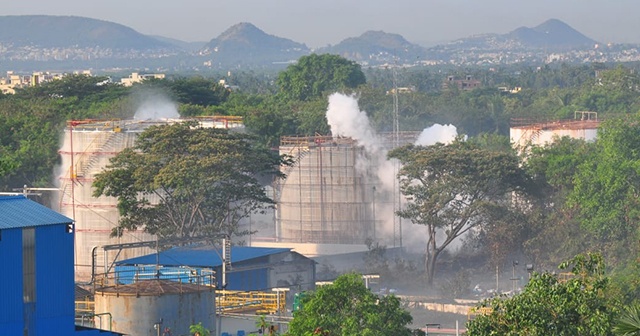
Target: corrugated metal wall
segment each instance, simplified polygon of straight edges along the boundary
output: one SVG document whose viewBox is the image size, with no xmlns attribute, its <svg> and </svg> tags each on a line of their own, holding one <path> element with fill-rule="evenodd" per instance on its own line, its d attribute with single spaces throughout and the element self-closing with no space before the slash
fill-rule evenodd
<svg viewBox="0 0 640 336">
<path fill-rule="evenodd" d="M 227 281 L 228 285 L 226 289 L 231 290 L 247 291 L 258 290 L 269 290 L 268 275 L 268 269 L 267 267 L 259 269 L 255 269 L 237 272 L 232 272 L 227 275 Z"/>
<path fill-rule="evenodd" d="M 22 335 L 24 322 L 23 317 L 23 312 L 24 308 L 22 295 L 23 291 L 22 286 L 22 229 L 7 229 L 2 230 L 0 244 L 0 267 L 2 271 L 0 278 L 0 287 L 2 291 L 2 295 L 0 295 L 0 329 L 3 335 Z"/>
<path fill-rule="evenodd" d="M 74 328 L 74 295 L 75 291 L 73 263 L 73 233 L 68 233 L 66 225 L 50 225 L 36 228 L 36 305 L 37 329 L 40 335 L 45 335 L 51 330 L 67 331 L 72 334 Z"/>
</svg>

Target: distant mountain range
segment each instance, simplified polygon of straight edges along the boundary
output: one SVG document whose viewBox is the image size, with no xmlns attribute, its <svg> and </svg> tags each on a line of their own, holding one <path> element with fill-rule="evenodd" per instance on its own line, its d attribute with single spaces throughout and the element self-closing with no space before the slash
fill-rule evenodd
<svg viewBox="0 0 640 336">
<path fill-rule="evenodd" d="M 575 30 L 560 20 L 552 19 L 532 28 L 521 27 L 505 34 L 486 34 L 473 36 L 427 48 L 411 43 L 400 35 L 378 31 L 368 31 L 357 37 L 347 38 L 335 45 L 313 50 L 302 43 L 268 34 L 250 23 L 236 24 L 208 42 L 186 42 L 164 37 L 143 35 L 128 27 L 110 22 L 81 17 L 36 15 L 32 16 L 0 16 L 0 66 L 0 71 L 25 69 L 42 70 L 48 68 L 61 69 L 65 67 L 82 68 L 118 67 L 123 68 L 146 68 L 168 70 L 201 70 L 207 68 L 224 69 L 242 67 L 246 68 L 283 66 L 311 53 L 329 53 L 338 54 L 367 66 L 373 66 L 393 63 L 405 65 L 426 64 L 455 64 L 462 65 L 507 63 L 511 62 L 586 61 L 601 61 L 616 57 L 609 54 L 621 48 L 595 49 L 597 42 Z"/>
<path fill-rule="evenodd" d="M 133 49 L 138 50 L 161 49 L 172 49 L 173 45 L 139 33 L 132 29 L 123 25 L 105 21 L 87 18 L 70 16 L 56 16 L 34 15 L 32 16 L 0 16 L 0 44 L 14 48 L 25 47 L 52 48 L 60 48 L 83 47 L 90 48 L 99 47 L 120 50 Z"/>
<path fill-rule="evenodd" d="M 318 49 L 317 53 L 328 53 L 337 54 L 342 56 L 359 62 L 376 63 L 393 63 L 398 60 L 409 61 L 422 58 L 426 52 L 425 48 L 409 42 L 400 35 L 396 34 L 386 33 L 382 31 L 368 31 L 357 37 L 352 37 L 344 40 L 336 45 Z"/>
<path fill-rule="evenodd" d="M 310 50 L 306 45 L 288 39 L 282 38 L 267 34 L 252 24 L 248 23 L 239 23 L 229 28 L 217 37 L 213 39 L 209 42 L 199 51 L 199 55 L 211 57 L 213 62 L 217 64 L 227 64 L 231 62 L 238 62 L 239 64 L 282 63 L 293 61 L 304 55 L 309 54 Z"/>
<path fill-rule="evenodd" d="M 558 51 L 577 49 L 592 48 L 597 42 L 587 37 L 560 20 L 555 19 L 551 19 L 533 28 L 525 27 L 520 27 L 506 34 L 484 34 L 458 40 L 439 46 L 434 47 L 435 50 L 452 46 L 457 49 L 468 49 L 472 48 L 490 50 L 502 49 L 505 50 L 528 49 L 532 50 L 543 49 Z"/>
</svg>

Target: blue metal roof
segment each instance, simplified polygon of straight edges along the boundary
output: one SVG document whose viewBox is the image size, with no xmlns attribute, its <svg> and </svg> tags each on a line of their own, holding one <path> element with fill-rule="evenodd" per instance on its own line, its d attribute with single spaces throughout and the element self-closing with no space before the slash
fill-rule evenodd
<svg viewBox="0 0 640 336">
<path fill-rule="evenodd" d="M 8 229 L 60 224 L 68 224 L 73 222 L 73 220 L 54 211 L 38 203 L 28 199 L 24 196 L 21 195 L 17 196 L 0 196 L 0 229 Z"/>
<path fill-rule="evenodd" d="M 159 265 L 166 266 L 179 266 L 208 267 L 212 268 L 221 266 L 222 262 L 221 257 L 222 251 L 211 246 L 204 247 L 177 247 L 158 253 L 124 260 L 116 262 L 116 265 L 149 265 L 156 264 L 159 256 Z M 290 248 L 270 248 L 248 247 L 231 247 L 231 262 L 235 263 L 271 255 L 290 251 Z"/>
</svg>

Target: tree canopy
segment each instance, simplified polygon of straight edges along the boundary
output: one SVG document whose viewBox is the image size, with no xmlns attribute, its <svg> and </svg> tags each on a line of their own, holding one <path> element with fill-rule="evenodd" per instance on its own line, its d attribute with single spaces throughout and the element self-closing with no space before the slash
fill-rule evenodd
<svg viewBox="0 0 640 336">
<path fill-rule="evenodd" d="M 437 258 L 444 249 L 457 238 L 474 228 L 483 226 L 495 215 L 500 214 L 500 210 L 511 207 L 513 203 L 508 196 L 511 191 L 523 191 L 526 186 L 527 180 L 525 173 L 519 166 L 519 160 L 514 153 L 484 149 L 478 144 L 458 139 L 448 145 L 440 143 L 430 146 L 406 146 L 391 151 L 388 157 L 398 159 L 402 165 L 399 172 L 400 186 L 401 193 L 409 200 L 403 209 L 397 213 L 402 217 L 408 219 L 413 223 L 427 226 L 425 267 L 427 272 L 427 281 L 430 286 L 433 282 Z M 438 233 L 444 233 L 443 241 L 438 241 Z"/>
<path fill-rule="evenodd" d="M 579 255 L 559 266 L 561 270 L 570 269 L 568 273 L 554 274 L 548 272 L 542 273 L 534 273 L 523 292 L 512 297 L 497 297 L 483 302 L 479 307 L 490 307 L 490 313 L 478 315 L 467 323 L 467 334 L 477 336 L 504 335 L 526 335 L 537 336 L 548 335 L 571 336 L 575 335 L 590 336 L 602 336 L 611 335 L 618 306 L 615 299 L 608 296 L 607 292 L 609 280 L 605 275 L 604 262 L 601 255 L 589 253 L 584 255 Z"/>
<path fill-rule="evenodd" d="M 280 73 L 277 80 L 280 95 L 290 100 L 306 100 L 321 97 L 328 91 L 339 91 L 347 89 L 353 89 L 361 85 L 366 83 L 366 78 L 360 67 L 356 62 L 348 60 L 338 55 L 324 54 L 321 55 L 314 54 L 301 57 L 296 64 L 291 65 L 285 70 Z"/>
<path fill-rule="evenodd" d="M 112 234 L 121 235 L 123 229 L 132 230 L 143 226 L 146 232 L 164 237 L 189 237 L 214 233 L 237 234 L 237 225 L 239 220 L 274 202 L 266 194 L 260 179 L 270 175 L 282 177 L 276 169 L 284 161 L 270 151 L 255 145 L 250 136 L 221 129 L 200 127 L 191 123 L 180 123 L 168 125 L 148 127 L 138 138 L 134 147 L 121 151 L 104 171 L 96 176 L 94 183 L 94 196 L 112 196 L 118 198 L 118 208 L 122 218 Z"/>
<path fill-rule="evenodd" d="M 569 198 L 571 204 L 578 206 L 580 217 L 584 226 L 606 238 L 617 239 L 627 235 L 637 233 L 640 216 L 640 204 L 638 200 L 640 196 L 640 141 L 640 119 L 638 115 L 625 118 L 616 118 L 605 121 L 601 126 L 593 151 L 578 168 L 574 179 L 575 187 Z"/>
<path fill-rule="evenodd" d="M 405 336 L 411 335 L 411 330 L 406 327 L 412 320 L 411 315 L 401 307 L 399 299 L 392 295 L 379 297 L 366 288 L 361 275 L 352 273 L 339 276 L 332 284 L 323 286 L 305 296 L 302 302 L 302 309 L 294 313 L 294 318 L 289 325 L 288 335 L 295 336 L 311 336 L 315 335 L 342 336 L 360 335 L 365 336 L 386 336 L 390 335 Z"/>
</svg>

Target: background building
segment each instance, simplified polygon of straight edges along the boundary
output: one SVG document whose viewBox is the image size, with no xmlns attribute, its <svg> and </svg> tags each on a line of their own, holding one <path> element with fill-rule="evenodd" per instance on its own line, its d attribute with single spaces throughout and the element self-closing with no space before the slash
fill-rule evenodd
<svg viewBox="0 0 640 336">
<path fill-rule="evenodd" d="M 510 140 L 513 146 L 518 149 L 523 149 L 530 145 L 534 145 L 543 146 L 552 142 L 557 138 L 567 136 L 572 138 L 581 139 L 588 141 L 592 141 L 596 139 L 598 129 L 601 125 L 596 112 L 584 111 L 576 111 L 574 119 L 568 120 L 563 120 L 543 121 L 524 119 L 516 119 L 511 121 L 510 136 Z"/>
</svg>

